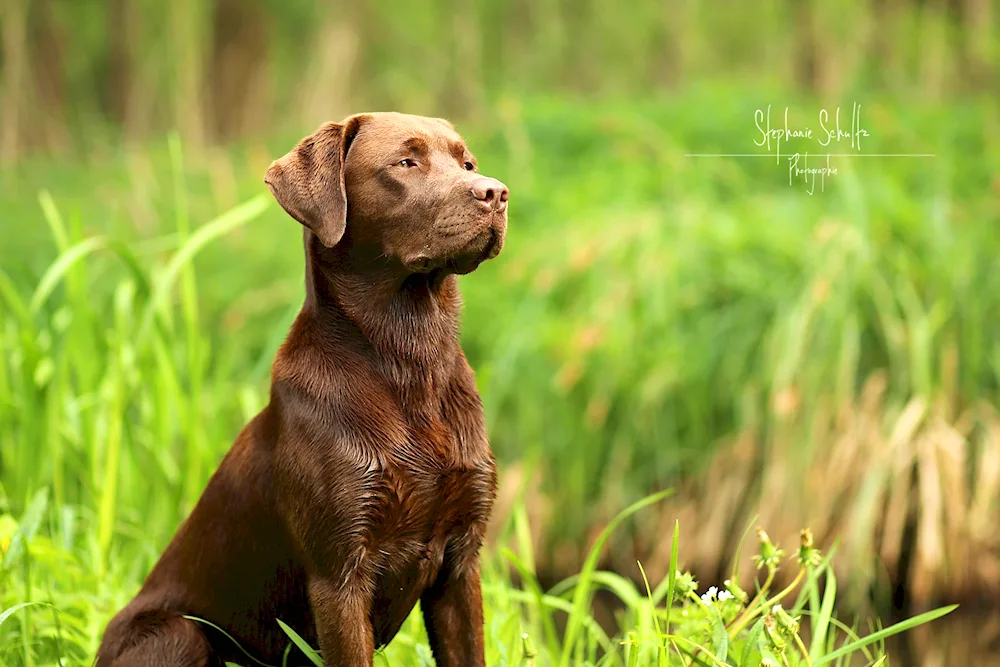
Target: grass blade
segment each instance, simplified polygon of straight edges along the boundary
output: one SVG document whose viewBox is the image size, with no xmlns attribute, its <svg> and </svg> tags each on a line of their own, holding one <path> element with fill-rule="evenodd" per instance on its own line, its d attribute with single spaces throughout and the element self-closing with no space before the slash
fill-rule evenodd
<svg viewBox="0 0 1000 667">
<path fill-rule="evenodd" d="M 218 631 L 231 641 L 245 655 L 251 660 L 262 667 L 275 667 L 253 657 L 236 639 L 223 629 L 211 622 L 195 616 L 185 615 L 182 617 L 206 625 Z"/>
<path fill-rule="evenodd" d="M 751 628 L 745 640 L 739 663 L 739 667 L 749 667 L 751 658 L 754 650 L 757 646 L 764 628 L 764 624 L 763 619 L 759 619 Z"/>
<path fill-rule="evenodd" d="M 721 662 L 727 662 L 729 647 L 729 636 L 722 618 L 721 613 L 717 607 L 713 606 L 712 631 L 712 647 L 715 652 L 715 657 Z"/>
<path fill-rule="evenodd" d="M 152 297 L 143 314 L 139 331 L 140 339 L 147 333 L 155 313 L 164 306 L 182 270 L 205 245 L 254 219 L 263 213 L 271 204 L 267 195 L 258 195 L 200 227 L 189 237 L 171 259 L 154 289 Z"/>
<path fill-rule="evenodd" d="M 32 606 L 41 605 L 46 605 L 46 603 L 36 601 L 32 602 L 26 602 L 17 604 L 3 611 L 0 615 L 0 626 L 14 614 L 22 609 Z"/>
<path fill-rule="evenodd" d="M 544 594 L 533 572 L 509 549 L 504 548 L 501 552 L 504 558 L 512 564 L 521 576 L 522 580 L 535 600 L 535 607 L 545 635 L 545 640 L 550 647 L 557 644 L 557 638 L 555 626 L 550 614 L 546 613 L 542 603 Z"/>
<path fill-rule="evenodd" d="M 607 540 L 616 527 L 627 518 L 640 510 L 669 496 L 673 491 L 668 489 L 648 496 L 634 503 L 617 514 L 600 533 L 589 553 L 581 570 L 572 601 L 572 611 L 569 618 L 560 660 L 560 667 L 569 667 L 570 658 L 582 626 L 584 616 L 588 615 L 590 584 L 599 557 Z"/>
<path fill-rule="evenodd" d="M 86 239 L 68 249 L 59 255 L 42 276 L 29 303 L 29 310 L 33 313 L 37 313 L 54 290 L 59 282 L 73 266 L 94 251 L 107 247 L 109 241 L 104 237 L 99 236 Z"/>
<path fill-rule="evenodd" d="M 833 610 L 836 594 L 836 578 L 832 567 L 826 566 L 826 586 L 818 617 L 814 617 L 813 630 L 810 647 L 810 659 L 815 665 L 826 645 L 826 636 Z"/>
<path fill-rule="evenodd" d="M 277 621 L 279 625 L 292 641 L 310 660 L 317 667 L 323 667 L 323 662 L 318 653 L 303 639 L 294 630 L 279 619 Z"/>
<path fill-rule="evenodd" d="M 850 643 L 820 658 L 813 663 L 814 667 L 828 663 L 843 656 L 846 656 L 871 644 L 897 634 L 932 621 L 944 616 L 958 608 L 958 605 L 951 605 L 930 611 L 900 622 Z"/>
<path fill-rule="evenodd" d="M 48 487 L 43 487 L 36 492 L 28 506 L 25 510 L 18 525 L 18 530 L 12 538 L 10 545 L 3 555 L 2 570 L 8 570 L 14 566 L 22 556 L 27 553 L 28 545 L 37 533 L 48 504 Z"/>
</svg>

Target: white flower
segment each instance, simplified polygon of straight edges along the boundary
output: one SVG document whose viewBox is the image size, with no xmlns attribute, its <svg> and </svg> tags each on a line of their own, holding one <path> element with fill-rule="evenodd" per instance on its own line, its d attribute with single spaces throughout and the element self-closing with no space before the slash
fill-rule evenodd
<svg viewBox="0 0 1000 667">
<path fill-rule="evenodd" d="M 715 586 L 711 586 L 701 597 L 702 600 L 706 605 L 709 604 L 715 600 L 718 593 L 718 588 Z"/>
<path fill-rule="evenodd" d="M 735 597 L 732 593 L 727 590 L 726 591 L 722 591 L 718 594 L 718 598 L 719 602 L 731 599 Z"/>
<path fill-rule="evenodd" d="M 782 610 L 782 606 L 781 604 L 777 604 L 772 607 L 772 614 L 777 614 Z"/>
</svg>

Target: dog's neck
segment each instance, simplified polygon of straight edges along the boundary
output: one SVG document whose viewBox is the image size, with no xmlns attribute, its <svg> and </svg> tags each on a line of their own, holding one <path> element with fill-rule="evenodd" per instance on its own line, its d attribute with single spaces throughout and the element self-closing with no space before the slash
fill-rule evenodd
<svg viewBox="0 0 1000 667">
<path fill-rule="evenodd" d="M 306 240 L 306 298 L 303 311 L 309 313 L 321 327 L 333 331 L 349 326 L 356 327 L 370 344 L 380 373 L 406 397 L 411 394 L 433 398 L 438 394 L 455 366 L 456 355 L 459 351 L 458 320 L 461 304 L 456 277 L 439 273 L 405 274 L 386 263 L 374 263 L 358 266 L 322 247 L 311 233 Z"/>
</svg>

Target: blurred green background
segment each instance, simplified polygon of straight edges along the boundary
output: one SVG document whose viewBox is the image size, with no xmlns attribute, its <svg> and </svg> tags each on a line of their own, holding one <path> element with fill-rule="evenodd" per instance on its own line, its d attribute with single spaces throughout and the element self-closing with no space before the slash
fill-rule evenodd
<svg viewBox="0 0 1000 667">
<path fill-rule="evenodd" d="M 990 0 L 769 0 L 758 2 L 544 0 L 317 3 L 295 0 L 0 0 L 0 516 L 0 545 L 40 488 L 51 489 L 35 578 L 15 568 L 0 574 L 0 603 L 49 594 L 80 611 L 82 646 L 94 640 L 107 618 L 131 596 L 241 427 L 265 402 L 270 361 L 302 300 L 300 229 L 267 197 L 261 178 L 268 163 L 321 123 L 359 111 L 389 109 L 451 118 L 488 173 L 511 186 L 510 240 L 501 257 L 461 280 L 465 301 L 463 343 L 478 377 L 502 474 L 495 538 L 516 507 L 525 507 L 541 580 L 576 572 L 596 532 L 623 506 L 654 490 L 675 487 L 679 493 L 624 527 L 601 565 L 636 578 L 636 557 L 659 579 L 666 570 L 673 521 L 681 520 L 681 559 L 705 579 L 720 578 L 753 520 L 790 545 L 807 525 L 825 549 L 839 538 L 838 559 L 850 606 L 888 613 L 950 601 L 993 607 L 1000 588 L 1000 337 L 1000 8 Z M 772 106 L 772 124 L 818 128 L 821 108 L 848 124 L 855 102 L 867 133 L 858 158 L 832 158 L 839 172 L 814 187 L 790 178 L 786 159 L 694 157 L 688 154 L 762 154 L 754 112 Z M 820 152 L 814 141 L 781 149 Z M 859 152 L 842 141 L 834 152 Z"/>
</svg>

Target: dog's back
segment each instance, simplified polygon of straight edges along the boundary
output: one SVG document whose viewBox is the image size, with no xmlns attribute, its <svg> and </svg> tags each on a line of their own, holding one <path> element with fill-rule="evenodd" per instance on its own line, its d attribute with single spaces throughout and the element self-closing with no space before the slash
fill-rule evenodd
<svg viewBox="0 0 1000 667">
<path fill-rule="evenodd" d="M 216 664 L 210 661 L 246 659 L 243 648 L 263 661 L 278 662 L 289 640 L 275 623 L 275 617 L 302 631 L 306 638 L 316 641 L 307 593 L 305 570 L 293 547 L 276 503 L 273 451 L 276 444 L 275 421 L 272 408 L 268 407 L 245 427 L 207 485 L 199 501 L 151 571 L 137 597 L 110 622 L 98 654 L 97 666 L 114 665 L 116 656 L 122 665 L 187 665 Z M 232 640 L 208 625 L 183 617 L 197 617 L 224 628 Z"/>
</svg>

